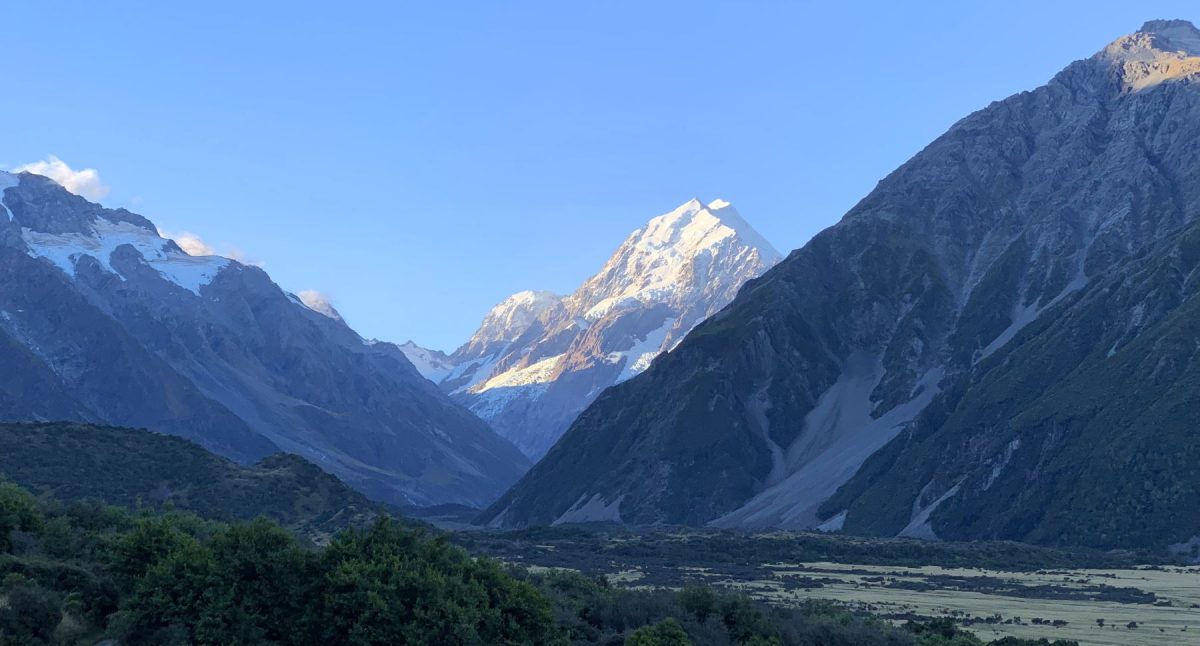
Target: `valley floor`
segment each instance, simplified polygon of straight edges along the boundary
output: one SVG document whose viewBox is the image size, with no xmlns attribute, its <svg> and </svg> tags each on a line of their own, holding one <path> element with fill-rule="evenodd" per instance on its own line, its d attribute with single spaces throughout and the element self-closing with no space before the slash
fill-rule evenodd
<svg viewBox="0 0 1200 646">
<path fill-rule="evenodd" d="M 1075 640 L 1082 644 L 1129 646 L 1157 644 L 1194 644 L 1200 641 L 1200 568 L 1188 568 L 1089 570 L 1048 570 L 1024 573 L 982 569 L 918 568 L 822 563 L 766 566 L 771 575 L 757 580 L 740 580 L 715 572 L 703 572 L 703 578 L 715 586 L 738 589 L 763 600 L 786 605 L 813 598 L 830 599 L 892 619 L 951 617 L 985 640 L 994 640 L 1005 636 Z M 812 577 L 821 581 L 820 587 L 802 587 Z"/>
<path fill-rule="evenodd" d="M 523 532 L 460 534 L 458 539 L 474 549 L 532 569 L 563 568 L 606 577 L 614 585 L 631 588 L 680 588 L 695 583 L 739 591 L 773 604 L 796 606 L 809 599 L 827 599 L 898 623 L 947 617 L 988 641 L 1007 636 L 1069 640 L 1098 645 L 1200 644 L 1200 567 L 1167 564 L 1137 565 L 1154 559 L 1145 555 L 1043 549 L 1009 543 L 981 544 L 932 544 L 913 541 L 862 539 L 805 534 L 635 533 L 537 529 Z"/>
</svg>

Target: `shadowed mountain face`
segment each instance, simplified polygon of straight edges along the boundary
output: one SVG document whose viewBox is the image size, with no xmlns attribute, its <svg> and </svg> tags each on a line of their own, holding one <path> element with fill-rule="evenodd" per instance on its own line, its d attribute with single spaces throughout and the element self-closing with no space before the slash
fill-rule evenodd
<svg viewBox="0 0 1200 646">
<path fill-rule="evenodd" d="M 705 322 L 642 375 L 608 391 L 586 410 L 549 454 L 481 518 L 501 526 L 598 520 L 805 528 L 948 538 L 998 538 L 1104 546 L 1185 543 L 1200 532 L 1200 437 L 1186 428 L 1200 408 L 1195 330 L 1196 233 L 1200 210 L 1200 32 L 1184 21 L 1157 21 L 1066 68 L 1044 87 L 1000 101 L 964 119 L 884 180 L 839 222 L 742 290 L 734 303 Z"/>
<path fill-rule="evenodd" d="M 395 345 L 366 343 L 337 317 L 315 311 L 275 285 L 263 270 L 223 258 L 188 256 L 139 215 L 94 205 L 38 175 L 0 175 L 0 407 L 0 420 L 77 420 L 146 428 L 185 437 L 219 454 L 247 463 L 280 450 L 300 454 L 371 497 L 398 504 L 487 503 L 518 477 L 529 463 L 513 446 L 422 378 Z"/>
<path fill-rule="evenodd" d="M 412 361 L 430 378 L 534 459 L 541 457 L 563 433 L 576 416 L 606 388 L 644 371 L 656 356 L 675 347 L 689 330 L 730 302 L 743 284 L 779 261 L 780 255 L 726 202 L 718 200 L 706 205 L 693 199 L 673 211 L 654 218 L 630 235 L 618 248 L 601 269 L 569 296 L 560 297 L 548 292 L 519 292 L 493 308 L 470 340 L 449 357 L 408 344 L 401 346 Z"/>
</svg>

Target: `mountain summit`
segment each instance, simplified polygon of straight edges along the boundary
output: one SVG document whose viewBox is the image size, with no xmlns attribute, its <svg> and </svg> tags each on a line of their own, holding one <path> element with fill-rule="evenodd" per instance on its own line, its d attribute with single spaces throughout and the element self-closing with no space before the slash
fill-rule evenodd
<svg viewBox="0 0 1200 646">
<path fill-rule="evenodd" d="M 1137 32 L 1116 40 L 1096 55 L 1095 59 L 1108 65 L 1126 91 L 1140 91 L 1167 81 L 1193 75 L 1200 71 L 1200 32 L 1192 23 L 1181 20 L 1158 20 L 1148 22 Z"/>
<path fill-rule="evenodd" d="M 492 308 L 473 337 L 450 357 L 455 366 L 448 374 L 428 371 L 445 389 L 533 458 L 539 457 L 554 443 L 578 413 L 604 389 L 644 371 L 656 356 L 671 349 L 697 324 L 731 301 L 743 284 L 779 261 L 781 255 L 726 202 L 719 200 L 706 204 L 695 198 L 668 213 L 656 217 L 629 235 L 599 271 L 568 296 L 560 297 L 547 292 L 519 292 Z M 415 363 L 421 364 L 422 350 L 406 349 Z"/>
<path fill-rule="evenodd" d="M 1005 99 L 965 118 L 886 178 L 844 217 L 763 275 L 641 375 L 607 391 L 580 415 L 562 439 L 481 521 L 506 527 L 593 520 L 744 527 L 782 527 L 962 540 L 994 538 L 1106 548 L 1200 544 L 1200 438 L 1194 427 L 1200 399 L 1200 72 L 1196 64 L 1197 31 L 1188 22 L 1159 20 L 1068 67 L 1041 88 Z"/>
</svg>

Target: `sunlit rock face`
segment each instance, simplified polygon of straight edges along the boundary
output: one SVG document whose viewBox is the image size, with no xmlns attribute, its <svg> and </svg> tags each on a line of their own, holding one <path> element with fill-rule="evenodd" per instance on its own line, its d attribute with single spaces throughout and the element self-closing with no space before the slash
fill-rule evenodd
<svg viewBox="0 0 1200 646">
<path fill-rule="evenodd" d="M 704 322 L 642 374 L 603 393 L 544 458 L 479 521 L 517 527 L 599 516 L 628 523 L 804 528 L 927 538 L 998 538 L 1105 547 L 1183 544 L 1200 533 L 1200 510 L 1200 492 L 1200 436 L 1194 432 L 1195 411 L 1200 410 L 1200 297 L 1200 76 L 1195 65 L 1200 33 L 1187 22 L 1157 21 L 1066 68 L 1043 87 L 997 102 L 965 118 L 885 179 L 841 220 L 743 289 L 732 304 Z"/>
<path fill-rule="evenodd" d="M 493 308 L 470 340 L 449 357 L 452 369 L 431 365 L 426 374 L 534 459 L 542 457 L 579 413 L 605 389 L 644 371 L 657 356 L 676 346 L 691 329 L 731 301 L 743 284 L 779 261 L 781 255 L 726 202 L 719 200 L 706 204 L 695 198 L 633 232 L 614 252 L 600 271 L 565 298 L 546 292 L 519 292 Z M 416 364 L 430 352 L 413 347 L 407 351 Z"/>
</svg>

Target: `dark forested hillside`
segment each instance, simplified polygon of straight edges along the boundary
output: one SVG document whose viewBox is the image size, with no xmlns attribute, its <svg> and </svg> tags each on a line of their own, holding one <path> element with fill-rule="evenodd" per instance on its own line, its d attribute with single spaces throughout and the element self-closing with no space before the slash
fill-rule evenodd
<svg viewBox="0 0 1200 646">
<path fill-rule="evenodd" d="M 248 644 L 429 644 L 433 645 L 564 644 L 851 646 L 980 646 L 983 642 L 946 621 L 897 627 L 866 615 L 854 615 L 832 604 L 811 602 L 794 609 L 770 608 L 736 595 L 693 586 L 679 592 L 623 590 L 566 570 L 534 575 L 508 569 L 495 560 L 473 557 L 441 536 L 404 528 L 384 516 L 366 528 L 345 530 L 322 549 L 308 549 L 268 519 L 225 525 L 179 511 L 137 514 L 93 502 L 66 503 L 34 496 L 16 485 L 0 482 L 0 645 L 94 644 L 108 637 L 123 645 Z M 1037 645 L 1008 638 L 1005 646 Z"/>
<path fill-rule="evenodd" d="M 217 520 L 251 520 L 262 515 L 316 542 L 326 541 L 336 530 L 367 523 L 384 509 L 300 457 L 284 454 L 271 455 L 252 466 L 243 466 L 215 455 L 186 440 L 142 430 L 69 423 L 0 424 L 0 476 L 38 493 L 49 494 L 61 500 L 97 499 L 118 507 L 176 508 Z"/>
</svg>

